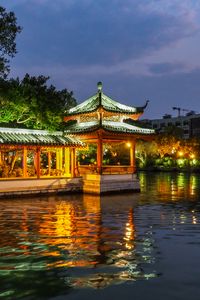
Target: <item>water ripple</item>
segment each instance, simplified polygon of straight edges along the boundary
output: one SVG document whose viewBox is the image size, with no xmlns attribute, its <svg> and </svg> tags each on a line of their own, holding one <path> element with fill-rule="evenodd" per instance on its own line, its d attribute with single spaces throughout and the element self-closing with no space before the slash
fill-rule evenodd
<svg viewBox="0 0 200 300">
<path fill-rule="evenodd" d="M 104 288 L 108 286 L 141 280 L 150 280 L 161 275 L 164 271 L 157 268 L 157 263 L 163 259 L 163 253 L 160 247 L 165 240 L 192 247 L 199 246 L 200 242 L 199 228 L 200 216 L 200 208 L 198 196 L 200 186 L 198 178 L 191 174 L 192 178 L 171 174 L 148 176 L 148 174 L 141 174 L 142 190 L 140 194 L 131 194 L 99 197 L 95 196 L 82 196 L 78 195 L 35 199 L 22 199 L 0 200 L 0 275 L 1 282 L 0 297 L 4 299 L 43 299 L 67 293 L 74 289 L 97 288 Z"/>
</svg>

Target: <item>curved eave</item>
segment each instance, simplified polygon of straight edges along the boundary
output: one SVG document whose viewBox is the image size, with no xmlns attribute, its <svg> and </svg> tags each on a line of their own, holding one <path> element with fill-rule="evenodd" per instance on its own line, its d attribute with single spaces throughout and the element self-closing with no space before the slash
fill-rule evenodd
<svg viewBox="0 0 200 300">
<path fill-rule="evenodd" d="M 83 102 L 72 108 L 68 111 L 65 118 L 75 116 L 73 117 L 83 114 L 87 114 L 95 112 L 100 107 L 102 107 L 105 111 L 113 113 L 120 113 L 128 115 L 141 114 L 143 113 L 149 101 L 147 100 L 145 105 L 140 107 L 134 107 L 123 104 L 113 99 L 105 94 L 101 91 L 99 90 L 98 92 Z"/>
<path fill-rule="evenodd" d="M 118 129 L 109 128 L 108 126 L 103 126 L 103 128 L 104 130 L 114 134 L 122 134 L 135 135 L 144 136 L 142 135 L 147 136 L 153 136 L 156 134 L 154 133 L 142 132 L 139 130 L 132 131 L 127 129 L 122 130 Z"/>
<path fill-rule="evenodd" d="M 98 94 L 95 94 L 83 102 L 74 107 L 70 109 L 66 112 L 67 116 L 74 116 L 90 112 L 94 112 L 98 107 L 99 105 L 99 101 Z"/>
<path fill-rule="evenodd" d="M 138 110 L 134 112 L 133 111 L 129 111 L 120 109 L 114 109 L 107 107 L 102 106 L 104 105 L 99 105 L 99 106 L 92 110 L 83 111 L 75 113 L 68 113 L 64 118 L 64 120 L 68 118 L 69 116 L 69 118 L 82 115 L 83 114 L 91 114 L 95 112 L 100 108 L 102 107 L 104 111 L 114 113 L 116 113 L 128 115 L 130 116 L 131 115 L 135 115 L 139 114 L 139 115 L 143 114 L 144 111 L 142 110 Z"/>
<path fill-rule="evenodd" d="M 87 128 L 73 129 L 73 127 L 71 130 L 67 130 L 66 129 L 65 134 L 75 135 L 79 134 L 77 135 L 80 135 L 97 131 L 99 128 L 100 130 L 100 125 L 94 125 L 96 126 L 87 127 L 89 128 L 85 127 Z"/>
<path fill-rule="evenodd" d="M 139 111 L 141 112 L 137 111 L 133 112 L 134 111 L 130 111 L 119 109 L 113 109 L 108 107 L 104 107 L 103 105 L 103 109 L 107 112 L 116 113 L 128 115 L 130 116 L 131 115 L 142 114 L 143 112 Z"/>
<path fill-rule="evenodd" d="M 110 133 L 117 135 L 118 133 L 119 135 L 123 134 L 143 136 L 154 136 L 155 134 L 155 132 L 148 132 L 142 131 L 138 129 L 139 130 L 131 130 L 125 129 L 121 130 L 120 128 L 115 128 L 103 125 L 99 125 L 95 126 L 83 129 L 71 130 L 66 131 L 66 134 L 75 135 L 83 135 L 93 133 L 99 130 L 103 130 Z"/>
</svg>

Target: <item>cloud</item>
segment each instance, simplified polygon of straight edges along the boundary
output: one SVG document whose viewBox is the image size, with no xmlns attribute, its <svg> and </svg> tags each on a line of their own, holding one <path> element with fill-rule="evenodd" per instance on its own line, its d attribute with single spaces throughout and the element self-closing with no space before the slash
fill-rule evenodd
<svg viewBox="0 0 200 300">
<path fill-rule="evenodd" d="M 88 73 L 86 69 L 81 68 L 71 69 L 64 66 L 49 66 L 44 69 L 42 65 L 41 67 L 32 67 L 28 72 L 33 75 L 40 75 L 38 74 L 50 75 L 51 79 L 50 81 L 60 89 L 67 88 L 74 91 L 76 99 L 80 102 L 95 93 L 97 89 L 96 85 L 98 81 L 103 81 L 103 91 L 114 99 L 128 105 L 139 106 L 143 105 L 146 99 L 150 99 L 150 104 L 144 117 L 153 116 L 159 117 L 162 114 L 171 113 L 171 107 L 178 106 L 195 110 L 199 110 L 199 101 L 198 96 L 200 92 L 199 78 L 200 74 L 200 68 L 197 68 L 188 72 L 183 73 L 174 71 L 170 71 L 157 75 L 157 73 L 150 76 L 141 74 L 139 76 L 137 72 L 130 74 L 116 69 L 113 73 L 107 72 L 102 68 L 100 73 L 97 67 L 91 67 Z M 18 73 L 22 78 L 27 69 L 22 67 L 21 68 L 13 69 L 12 74 L 15 77 Z M 169 65 L 167 69 L 171 69 Z"/>
<path fill-rule="evenodd" d="M 149 70 L 152 74 L 157 75 L 169 74 L 178 73 L 182 72 L 183 70 L 187 70 L 187 66 L 185 64 L 181 63 L 173 63 L 166 62 L 162 63 L 159 63 L 153 64 L 149 66 Z"/>
<path fill-rule="evenodd" d="M 28 66 L 31 64 L 45 65 L 53 63 L 58 63 L 69 66 L 85 66 L 98 65 L 111 66 L 125 62 L 134 59 L 138 59 L 165 47 L 176 43 L 182 39 L 195 34 L 197 27 L 195 20 L 188 17 L 183 13 L 179 12 L 178 16 L 174 15 L 169 8 L 165 15 L 158 5 L 159 1 L 144 1 L 142 6 L 141 1 L 103 0 L 99 1 L 85 0 L 64 1 L 34 0 L 23 3 L 15 7 L 19 22 L 23 26 L 23 30 L 18 39 L 18 44 L 20 63 Z M 177 3 L 176 8 L 181 7 Z"/>
<path fill-rule="evenodd" d="M 67 87 L 75 92 L 75 96 L 80 102 L 96 91 L 96 81 L 103 81 L 105 92 L 125 104 L 141 106 L 148 97 L 151 101 L 147 114 L 156 116 L 161 112 L 170 114 L 169 107 L 176 106 L 188 107 L 195 110 L 199 100 L 196 95 L 200 94 L 199 83 L 200 65 L 199 60 L 200 38 L 199 26 L 200 16 L 200 1 L 190 0 L 101 0 L 24 0 L 10 1 L 2 0 L 2 5 L 15 12 L 19 23 L 24 28 L 17 40 L 18 55 L 12 60 L 11 75 L 23 77 L 26 72 L 35 75 L 43 74 L 51 76 L 52 83 L 59 88 Z"/>
</svg>

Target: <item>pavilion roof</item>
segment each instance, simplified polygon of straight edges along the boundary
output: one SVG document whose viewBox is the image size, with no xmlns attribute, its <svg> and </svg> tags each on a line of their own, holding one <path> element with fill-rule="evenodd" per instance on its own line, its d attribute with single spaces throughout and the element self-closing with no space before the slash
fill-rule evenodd
<svg viewBox="0 0 200 300">
<path fill-rule="evenodd" d="M 27 129 L 11 128 L 0 128 L 0 145 L 4 144 L 17 145 L 28 145 L 49 146 L 84 146 L 84 143 L 83 143 L 78 139 L 74 137 L 63 135 L 63 132 L 58 131 L 56 132 L 51 132 L 43 130 L 31 130 Z"/>
<path fill-rule="evenodd" d="M 96 131 L 100 129 L 105 129 L 103 130 L 118 133 L 136 134 L 146 135 L 150 135 L 155 134 L 155 131 L 152 129 L 145 128 L 138 126 L 128 124 L 123 122 L 119 122 L 104 120 L 102 122 L 98 120 L 93 121 L 77 123 L 75 123 L 66 127 L 65 133 L 70 134 L 83 134 Z"/>
<path fill-rule="evenodd" d="M 104 94 L 100 88 L 97 93 L 80 104 L 68 110 L 67 115 L 73 115 L 89 113 L 96 111 L 100 106 L 104 108 L 104 110 L 108 111 L 109 112 L 119 113 L 130 114 L 139 114 L 143 113 L 144 110 L 147 105 L 148 101 L 147 102 L 144 106 L 140 107 L 127 106 L 116 101 Z M 102 86 L 101 82 L 97 84 L 101 84 L 101 88 L 102 87 Z"/>
</svg>

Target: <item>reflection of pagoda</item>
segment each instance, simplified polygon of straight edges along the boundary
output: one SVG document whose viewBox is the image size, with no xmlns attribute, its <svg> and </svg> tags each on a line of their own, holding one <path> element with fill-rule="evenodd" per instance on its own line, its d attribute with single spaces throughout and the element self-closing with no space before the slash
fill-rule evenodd
<svg viewBox="0 0 200 300">
<path fill-rule="evenodd" d="M 87 145 L 93 144 L 97 145 L 97 155 L 95 165 L 79 166 L 79 171 L 81 175 L 84 175 L 84 191 L 89 192 L 98 193 L 121 190 L 139 190 L 139 185 L 135 175 L 135 148 L 136 140 L 139 139 L 149 140 L 154 133 L 154 130 L 141 127 L 136 121 L 142 115 L 146 105 L 142 107 L 132 107 L 121 104 L 111 99 L 102 92 L 102 83 L 98 82 L 98 92 L 93 96 L 75 107 L 70 109 L 64 119 L 67 123 L 66 130 L 66 134 L 77 136 L 87 143 Z M 105 150 L 105 145 L 116 145 L 120 146 L 125 143 L 127 143 L 130 159 L 128 165 L 120 165 L 122 164 L 110 165 L 104 163 L 103 157 Z M 131 125 L 124 121 L 130 119 L 137 124 Z"/>
</svg>

